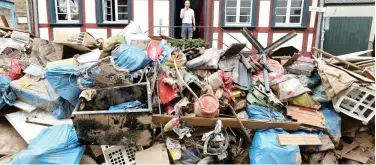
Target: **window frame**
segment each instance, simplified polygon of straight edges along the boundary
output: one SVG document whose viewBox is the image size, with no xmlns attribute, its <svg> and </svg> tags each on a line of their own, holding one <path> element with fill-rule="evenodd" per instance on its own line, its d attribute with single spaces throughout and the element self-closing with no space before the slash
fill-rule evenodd
<svg viewBox="0 0 376 165">
<path fill-rule="evenodd" d="M 72 18 L 71 19 L 72 14 L 70 9 L 68 9 L 68 6 L 72 6 L 70 5 L 71 1 L 72 0 L 67 0 L 67 12 L 66 14 L 68 18 L 68 20 L 59 20 L 58 18 L 58 14 L 60 13 L 56 12 L 55 13 L 56 23 L 79 23 L 79 20 L 71 20 Z M 58 6 L 57 4 L 57 0 L 54 0 L 55 4 L 55 10 L 57 11 Z M 77 2 L 79 3 L 78 0 Z"/>
<path fill-rule="evenodd" d="M 278 15 L 281 16 L 286 16 L 286 20 L 285 23 L 278 23 L 276 21 L 276 16 L 277 2 L 279 0 L 273 0 L 272 27 L 273 28 L 307 28 L 308 11 L 309 5 L 310 0 L 302 0 L 300 18 L 300 22 L 298 23 L 286 23 L 286 22 L 290 20 L 290 16 L 295 16 L 290 14 L 291 10 L 291 1 L 293 0 L 287 0 L 286 13 L 285 15 Z"/>
<path fill-rule="evenodd" d="M 243 23 L 239 22 L 240 20 L 240 9 L 242 8 L 241 5 L 241 0 L 237 0 L 236 13 L 236 22 L 238 23 L 226 23 L 226 18 L 227 14 L 226 13 L 227 5 L 226 1 L 228 0 L 223 0 L 221 1 L 222 5 L 222 17 L 221 21 L 222 27 L 229 28 L 233 27 L 236 28 L 246 27 L 255 28 L 256 26 L 256 16 L 257 14 L 256 9 L 258 1 L 259 0 L 252 0 L 250 8 L 251 9 L 250 16 L 250 22 L 248 23 Z M 246 8 L 248 7 L 243 7 Z"/>
<path fill-rule="evenodd" d="M 97 13 L 97 24 L 100 25 L 126 25 L 130 23 L 131 19 L 131 15 L 132 11 L 131 6 L 132 5 L 130 0 L 127 0 L 127 9 L 128 19 L 126 20 L 119 20 L 118 17 L 118 13 L 119 15 L 118 9 L 117 0 L 115 2 L 115 16 L 111 16 L 114 17 L 115 17 L 115 21 L 106 21 L 104 20 L 105 16 L 105 12 L 104 9 L 105 7 L 103 3 L 104 3 L 104 0 L 96 0 L 97 11 L 100 11 L 98 12 Z"/>
<path fill-rule="evenodd" d="M 77 0 L 78 6 L 78 20 L 61 20 L 61 21 L 57 19 L 58 14 L 56 10 L 57 8 L 57 0 L 48 0 L 49 14 L 49 21 L 50 25 L 82 25 L 82 0 Z M 67 10 L 67 15 L 69 14 L 70 16 L 70 10 Z M 66 0 L 69 1 L 70 4 L 70 0 Z M 69 15 L 68 19 L 70 17 Z"/>
<path fill-rule="evenodd" d="M 17 24 L 18 26 L 17 22 L 15 10 L 15 6 L 13 2 L 5 1 L 0 1 L 0 7 L 1 7 L 11 10 L 12 18 L 12 24 L 9 24 L 9 22 L 8 22 L 9 26 L 13 28 L 17 28 Z"/>
</svg>

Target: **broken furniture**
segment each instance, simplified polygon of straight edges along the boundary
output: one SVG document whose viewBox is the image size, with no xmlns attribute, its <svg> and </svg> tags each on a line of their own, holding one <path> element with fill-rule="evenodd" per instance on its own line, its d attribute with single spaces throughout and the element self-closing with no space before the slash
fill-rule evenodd
<svg viewBox="0 0 376 165">
<path fill-rule="evenodd" d="M 125 86 L 111 87 L 99 89 L 94 89 L 96 90 L 93 95 L 86 95 L 81 97 L 72 114 L 73 123 L 76 129 L 77 135 L 81 144 L 119 145 L 136 145 L 141 146 L 150 145 L 152 134 L 151 124 L 152 116 L 150 89 L 149 83 L 143 82 L 144 83 L 133 84 Z M 119 110 L 108 110 L 110 107 L 124 103 L 130 102 L 136 100 L 147 107 L 143 108 L 127 108 Z"/>
<path fill-rule="evenodd" d="M 361 87 L 358 85 L 354 83 L 345 91 L 344 91 L 335 97 L 333 99 L 333 105 L 335 109 L 337 112 L 341 112 L 345 114 L 358 120 L 362 121 L 362 123 L 366 125 L 375 115 L 375 96 L 374 85 L 372 90 L 366 87 Z"/>
</svg>

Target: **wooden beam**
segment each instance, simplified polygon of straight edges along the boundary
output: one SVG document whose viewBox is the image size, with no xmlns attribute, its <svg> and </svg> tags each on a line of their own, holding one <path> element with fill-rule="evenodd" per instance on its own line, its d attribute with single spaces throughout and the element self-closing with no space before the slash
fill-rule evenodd
<svg viewBox="0 0 376 165">
<path fill-rule="evenodd" d="M 316 135 L 295 134 L 294 134 L 278 134 L 277 137 L 278 141 L 280 145 L 322 145 L 322 143 L 318 136 Z"/>
<path fill-rule="evenodd" d="M 252 129 L 259 129 L 278 128 L 282 128 L 285 130 L 298 130 L 301 124 L 297 122 L 293 122 L 271 121 L 252 120 L 246 119 L 240 119 L 241 123 L 243 124 L 245 128 Z M 217 124 L 216 123 L 217 120 L 221 120 L 223 124 L 224 127 L 241 128 L 240 124 L 238 123 L 237 119 L 233 118 L 220 118 L 222 117 L 214 118 L 193 117 L 187 116 L 181 116 L 180 121 L 184 121 L 193 126 L 208 126 L 213 127 Z M 152 122 L 155 124 L 165 124 L 171 120 L 174 116 L 170 115 L 167 115 L 153 114 L 152 118 Z"/>
<path fill-rule="evenodd" d="M 349 66 L 353 67 L 357 69 L 361 70 L 363 69 L 358 66 L 348 62 L 340 58 L 338 58 L 338 57 L 326 52 L 314 47 L 311 48 L 311 49 L 320 53 L 330 58 L 333 58 L 340 62 L 341 62 L 348 65 Z M 313 52 L 312 50 L 311 52 Z"/>
<path fill-rule="evenodd" d="M 1 15 L 1 17 L 3 24 L 5 27 L 9 27 L 9 25 L 5 16 L 3 15 Z"/>
<path fill-rule="evenodd" d="M 35 37 L 35 35 L 34 34 L 27 31 L 16 29 L 12 29 L 14 28 L 0 26 L 0 29 L 7 32 L 10 31 L 17 31 L 27 33 L 31 34 L 30 35 L 30 36 Z"/>
</svg>

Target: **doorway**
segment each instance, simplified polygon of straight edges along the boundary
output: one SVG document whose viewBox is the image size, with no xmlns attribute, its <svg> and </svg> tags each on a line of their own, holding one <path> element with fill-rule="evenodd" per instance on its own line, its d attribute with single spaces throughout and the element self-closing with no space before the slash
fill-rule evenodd
<svg viewBox="0 0 376 165">
<path fill-rule="evenodd" d="M 205 22 L 204 17 L 205 0 L 190 0 L 190 8 L 194 10 L 195 15 L 196 25 L 197 26 L 204 26 Z M 180 12 L 183 7 L 184 9 L 185 0 L 173 0 L 174 6 L 173 16 L 174 20 L 174 26 L 182 26 L 182 21 L 180 17 Z M 196 29 L 193 33 L 193 38 L 199 38 L 203 39 L 204 37 L 204 32 L 205 28 L 198 28 L 196 27 Z M 173 37 L 176 38 L 180 39 L 181 37 L 181 28 L 173 28 L 174 30 Z"/>
</svg>

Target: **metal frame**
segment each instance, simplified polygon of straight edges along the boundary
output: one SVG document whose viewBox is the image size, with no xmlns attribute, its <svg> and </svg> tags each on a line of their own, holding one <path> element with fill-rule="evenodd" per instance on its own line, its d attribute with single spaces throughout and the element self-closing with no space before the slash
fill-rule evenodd
<svg viewBox="0 0 376 165">
<path fill-rule="evenodd" d="M 103 88 L 99 90 L 113 89 L 136 86 L 141 85 L 146 85 L 147 89 L 148 99 L 148 108 L 146 109 L 130 109 L 124 110 L 110 111 L 106 110 L 94 111 L 79 111 L 79 106 L 81 102 L 81 101 L 78 102 L 75 107 L 72 113 L 72 116 L 76 115 L 91 114 L 112 114 L 123 113 L 142 112 L 152 112 L 152 103 L 151 96 L 150 83 L 148 82 L 145 82 L 141 83 L 134 84 L 122 86 Z"/>
<path fill-rule="evenodd" d="M 271 51 L 285 43 L 293 38 L 298 35 L 297 34 L 296 31 L 292 31 L 287 34 L 271 44 L 265 48 L 257 41 L 256 37 L 253 36 L 247 29 L 248 28 L 243 28 L 241 31 L 241 32 L 246 39 L 255 47 L 259 54 L 261 54 L 262 58 L 262 64 L 264 68 L 263 70 L 264 74 L 264 78 L 265 92 L 269 93 L 270 92 L 270 88 L 268 76 L 268 69 L 269 71 L 267 64 L 266 59 L 268 55 Z"/>
</svg>

